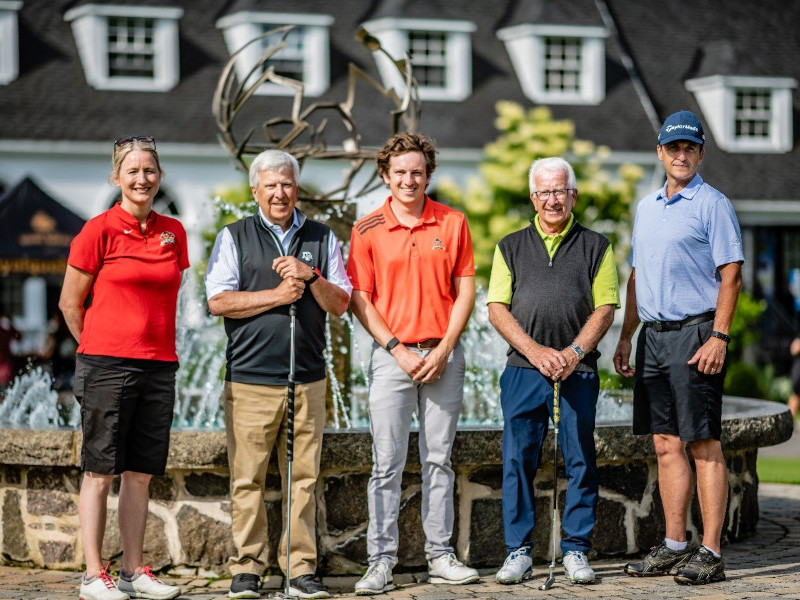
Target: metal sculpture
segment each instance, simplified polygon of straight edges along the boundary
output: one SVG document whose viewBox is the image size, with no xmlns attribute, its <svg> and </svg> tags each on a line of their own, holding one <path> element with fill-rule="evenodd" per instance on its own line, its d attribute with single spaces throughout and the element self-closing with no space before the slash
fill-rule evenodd
<svg viewBox="0 0 800 600">
<path fill-rule="evenodd" d="M 286 37 L 295 26 L 282 26 L 270 30 L 250 41 L 232 55 L 224 67 L 214 94 L 212 110 L 219 133 L 218 138 L 221 144 L 233 157 L 238 168 L 247 173 L 248 159 L 266 149 L 280 149 L 291 153 L 303 165 L 305 158 L 350 161 L 350 167 L 344 171 L 341 185 L 322 192 L 315 192 L 301 187 L 300 196 L 303 201 L 342 202 L 360 197 L 383 185 L 376 172 L 359 188 L 353 189 L 355 177 L 366 163 L 374 161 L 377 149 L 362 146 L 360 133 L 353 114 L 356 103 L 356 85 L 361 79 L 382 96 L 390 100 L 395 108 L 389 112 L 389 137 L 401 130 L 414 132 L 418 129 L 421 107 L 417 83 L 413 76 L 410 58 L 395 59 L 382 48 L 380 42 L 362 27 L 355 38 L 372 52 L 379 52 L 387 56 L 403 78 L 405 89 L 402 97 L 393 89 L 386 89 L 376 80 L 353 63 L 348 64 L 347 98 L 341 102 L 314 102 L 304 107 L 304 85 L 302 81 L 277 74 L 273 65 L 266 63 L 286 46 Z M 265 140 L 259 142 L 252 140 L 256 129 L 250 128 L 242 139 L 237 139 L 232 128 L 245 105 L 264 82 L 270 82 L 292 89 L 294 97 L 290 116 L 273 116 L 261 124 Z M 234 67 L 238 57 L 246 47 L 263 39 L 281 33 L 279 42 L 268 47 L 238 84 Z M 329 119 L 323 118 L 316 125 L 310 119 L 323 111 L 333 111 L 340 118 L 348 136 L 340 148 L 329 148 L 325 138 L 325 130 Z"/>
</svg>

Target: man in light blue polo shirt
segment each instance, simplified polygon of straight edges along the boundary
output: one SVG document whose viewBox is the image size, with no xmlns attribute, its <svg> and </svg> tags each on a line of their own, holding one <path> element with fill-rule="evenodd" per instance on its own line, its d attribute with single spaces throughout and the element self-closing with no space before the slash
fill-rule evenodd
<svg viewBox="0 0 800 600">
<path fill-rule="evenodd" d="M 678 584 L 701 584 L 725 580 L 720 541 L 728 494 L 727 470 L 720 443 L 722 401 L 727 343 L 741 285 L 741 265 L 744 259 L 738 222 L 729 199 L 705 182 L 697 172 L 705 153 L 703 127 L 697 117 L 687 110 L 669 115 L 660 130 L 656 152 L 666 171 L 666 186 L 640 200 L 635 217 L 630 260 L 631 267 L 623 325 L 614 358 L 615 371 L 626 377 L 635 376 L 633 433 L 652 434 L 659 470 L 659 489 L 665 516 L 665 539 L 641 561 L 626 564 L 625 571 L 632 576 L 673 575 Z M 687 442 L 696 466 L 697 490 L 703 524 L 703 543 L 695 549 L 688 547 L 686 535 L 687 514 L 692 495 L 692 471 L 686 452 Z M 640 321 L 644 324 L 637 339 L 636 370 L 629 364 L 632 337 Z"/>
</svg>

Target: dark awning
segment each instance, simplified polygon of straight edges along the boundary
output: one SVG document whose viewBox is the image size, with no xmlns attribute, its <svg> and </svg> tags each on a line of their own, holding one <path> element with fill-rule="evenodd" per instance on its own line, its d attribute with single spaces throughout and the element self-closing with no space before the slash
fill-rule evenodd
<svg viewBox="0 0 800 600">
<path fill-rule="evenodd" d="M 43 191 L 34 181 L 27 177 L 0 198 L 0 273 L 21 272 L 35 274 L 63 272 L 71 241 L 84 225 L 85 220 L 66 208 Z"/>
</svg>

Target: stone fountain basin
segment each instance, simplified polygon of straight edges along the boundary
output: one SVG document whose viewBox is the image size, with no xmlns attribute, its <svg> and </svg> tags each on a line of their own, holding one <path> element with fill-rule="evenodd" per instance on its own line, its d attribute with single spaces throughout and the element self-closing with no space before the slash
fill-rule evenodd
<svg viewBox="0 0 800 600">
<path fill-rule="evenodd" d="M 73 430 L 0 429 L 0 491 L 2 495 L 2 537 L 0 549 L 4 561 L 40 567 L 80 569 L 82 553 L 77 512 L 81 432 Z M 144 560 L 155 568 L 211 574 L 227 574 L 226 561 L 232 550 L 226 442 L 224 431 L 173 430 L 167 475 L 153 479 Z M 629 423 L 617 422 L 598 426 L 595 433 L 598 455 L 600 490 L 593 554 L 603 556 L 639 555 L 663 536 L 663 518 L 659 497 L 655 457 L 650 436 L 632 436 Z M 367 486 L 371 465 L 371 441 L 368 429 L 326 430 L 323 444 L 321 477 L 317 487 L 319 574 L 336 575 L 361 572 L 366 562 Z M 504 558 L 501 512 L 501 426 L 463 426 L 457 433 L 452 459 L 456 477 L 456 524 L 452 542 L 458 554 L 474 567 L 499 567 Z M 723 536 L 726 543 L 752 535 L 758 520 L 757 448 L 780 443 L 792 437 L 791 413 L 781 404 L 743 398 L 725 397 L 722 441 L 728 470 L 729 498 Z M 418 570 L 425 566 L 420 515 L 421 485 L 416 432 L 412 432 L 400 514 L 400 550 L 398 570 Z M 543 464 L 535 480 L 538 521 L 535 532 L 534 557 L 545 560 L 550 546 L 552 481 L 552 430 L 543 450 Z M 265 499 L 270 517 L 268 566 L 276 568 L 275 557 L 282 520 L 279 510 L 282 497 L 276 463 L 273 456 Z M 118 559 L 121 549 L 116 520 L 116 485 L 109 500 L 109 522 L 103 553 L 105 559 Z M 701 538 L 699 507 L 695 498 L 690 509 L 688 532 L 692 541 Z M 564 503 L 564 470 L 559 474 L 559 507 Z"/>
</svg>

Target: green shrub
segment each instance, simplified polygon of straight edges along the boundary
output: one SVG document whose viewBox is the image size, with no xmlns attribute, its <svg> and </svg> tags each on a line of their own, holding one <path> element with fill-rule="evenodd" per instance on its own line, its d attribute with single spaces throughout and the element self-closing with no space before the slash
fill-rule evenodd
<svg viewBox="0 0 800 600">
<path fill-rule="evenodd" d="M 761 374 L 758 368 L 752 365 L 740 362 L 735 362 L 728 367 L 724 390 L 725 394 L 754 398 L 766 399 L 767 395 L 762 387 L 761 378 Z"/>
</svg>

